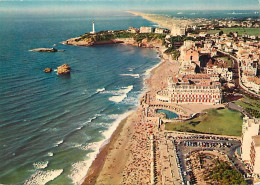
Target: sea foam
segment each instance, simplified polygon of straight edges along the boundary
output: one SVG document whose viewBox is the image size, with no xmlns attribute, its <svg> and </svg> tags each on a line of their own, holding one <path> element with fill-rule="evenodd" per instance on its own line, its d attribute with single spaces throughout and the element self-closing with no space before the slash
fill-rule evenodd
<svg viewBox="0 0 260 185">
<path fill-rule="evenodd" d="M 118 103 L 122 101 L 126 98 L 128 93 L 133 89 L 133 85 L 131 85 L 127 87 L 124 87 L 115 93 L 114 92 L 115 96 L 110 97 L 109 100 L 114 102 Z"/>
<path fill-rule="evenodd" d="M 136 78 L 139 78 L 141 76 L 138 74 L 120 74 L 120 76 L 128 76 Z"/>
<path fill-rule="evenodd" d="M 47 155 L 51 157 L 54 155 L 53 152 L 48 152 L 48 154 Z"/>
<path fill-rule="evenodd" d="M 125 113 L 117 116 L 119 117 L 113 122 L 111 126 L 107 131 L 103 132 L 105 139 L 99 142 L 91 143 L 88 145 L 87 149 L 90 149 L 94 151 L 94 152 L 89 153 L 86 157 L 87 159 L 84 161 L 77 162 L 72 165 L 72 168 L 71 173 L 69 176 L 72 180 L 73 183 L 78 185 L 83 183 L 84 179 L 85 179 L 86 173 L 94 160 L 100 151 L 100 148 L 109 142 L 109 140 L 113 133 L 116 129 L 120 122 L 123 120 L 132 113 L 133 113 L 133 111 L 129 111 Z"/>
<path fill-rule="evenodd" d="M 129 73 L 130 72 L 133 72 L 135 68 L 128 68 Z"/>
<path fill-rule="evenodd" d="M 36 171 L 36 173 L 32 175 L 29 179 L 24 182 L 24 185 L 44 185 L 50 181 L 54 180 L 56 178 L 61 175 L 61 174 L 63 171 L 63 169 L 57 169 L 59 170 L 55 170 L 39 171 L 41 170 Z"/>
<path fill-rule="evenodd" d="M 56 147 L 63 143 L 63 140 L 59 140 L 61 141 L 56 142 L 54 146 L 55 147 Z"/>
<path fill-rule="evenodd" d="M 105 91 L 105 88 L 101 88 L 103 89 L 97 89 L 96 91 L 97 93 Z"/>
<path fill-rule="evenodd" d="M 33 162 L 33 166 L 37 169 L 43 169 L 47 167 L 49 162 L 47 161 L 42 161 L 34 163 Z"/>
</svg>

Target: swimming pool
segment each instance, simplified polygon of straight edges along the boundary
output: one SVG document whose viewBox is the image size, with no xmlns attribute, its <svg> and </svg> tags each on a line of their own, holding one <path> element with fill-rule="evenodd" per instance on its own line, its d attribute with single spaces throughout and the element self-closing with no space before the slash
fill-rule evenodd
<svg viewBox="0 0 260 185">
<path fill-rule="evenodd" d="M 180 117 L 175 113 L 168 110 L 163 109 L 159 109 L 155 112 L 160 113 L 164 113 L 165 114 L 167 119 L 172 119 Z"/>
</svg>

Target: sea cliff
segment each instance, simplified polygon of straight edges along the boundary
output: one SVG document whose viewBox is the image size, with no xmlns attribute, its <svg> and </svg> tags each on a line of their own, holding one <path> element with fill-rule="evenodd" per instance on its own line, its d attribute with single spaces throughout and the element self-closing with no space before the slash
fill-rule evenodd
<svg viewBox="0 0 260 185">
<path fill-rule="evenodd" d="M 86 46 L 102 45 L 115 44 L 122 44 L 129 45 L 137 47 L 142 47 L 149 48 L 158 47 L 162 45 L 164 41 L 166 35 L 165 34 L 145 33 L 130 33 L 124 30 L 119 30 L 121 31 L 113 31 L 112 33 L 107 31 L 105 32 L 101 32 L 94 34 L 86 34 L 79 37 L 73 38 L 67 40 L 62 42 L 62 43 L 67 45 Z"/>
</svg>

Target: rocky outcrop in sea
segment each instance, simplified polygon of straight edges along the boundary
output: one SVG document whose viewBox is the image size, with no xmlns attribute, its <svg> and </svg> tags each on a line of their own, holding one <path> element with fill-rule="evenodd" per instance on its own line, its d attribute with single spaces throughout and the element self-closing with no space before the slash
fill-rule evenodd
<svg viewBox="0 0 260 185">
<path fill-rule="evenodd" d="M 28 51 L 39 52 L 62 52 L 65 50 L 58 50 L 55 48 L 35 48 L 37 49 L 32 49 Z"/>
<path fill-rule="evenodd" d="M 46 73 L 50 73 L 52 70 L 52 68 L 45 68 L 44 71 Z"/>
<path fill-rule="evenodd" d="M 63 65 L 58 67 L 57 70 L 57 74 L 59 75 L 63 75 L 70 74 L 71 67 L 67 64 L 63 64 Z"/>
</svg>

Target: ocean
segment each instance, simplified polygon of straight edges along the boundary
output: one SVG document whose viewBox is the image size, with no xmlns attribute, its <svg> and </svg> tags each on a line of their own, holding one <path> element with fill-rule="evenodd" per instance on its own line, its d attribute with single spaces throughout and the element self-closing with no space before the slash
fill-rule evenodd
<svg viewBox="0 0 260 185">
<path fill-rule="evenodd" d="M 126 29 L 130 26 L 137 27 L 154 25 L 154 23 L 118 10 L 124 8 L 124 4 L 117 6 L 113 2 L 105 4 L 100 8 L 99 3 L 89 2 L 47 2 L 42 1 L 36 2 L 1 2 L 0 4 L 0 77 L 1 81 L 0 86 L 0 184 L 78 184 L 83 180 L 91 163 L 103 142 L 109 138 L 121 120 L 131 113 L 138 105 L 140 96 L 145 89 L 144 80 L 149 74 L 148 70 L 160 62 L 158 55 L 154 50 L 121 45 L 114 45 L 87 47 L 67 46 L 59 43 L 63 41 L 91 31 L 93 19 L 96 24 L 96 31 Z M 70 76 L 58 76 L 55 71 L 47 74 L 42 71 L 48 67 L 55 68 L 65 63 L 69 64 L 72 69 Z M 66 52 L 48 53 L 30 52 L 29 49 L 54 46 L 58 49 L 64 49 Z M 156 12 L 173 16 L 182 15 L 175 12 Z M 191 17 L 197 13 L 188 12 L 187 16 Z M 200 12 L 201 17 L 207 16 Z M 235 14 L 224 14 L 231 16 Z"/>
<path fill-rule="evenodd" d="M 143 83 L 148 74 L 147 70 L 157 64 L 160 60 L 154 50 L 121 45 L 114 45 L 87 47 L 68 46 L 60 44 L 60 42 L 92 30 L 92 19 L 96 24 L 96 31 L 126 29 L 130 26 L 138 27 L 143 26 L 149 26 L 155 24 L 124 12 L 114 11 L 110 12 L 88 11 L 73 9 L 66 15 L 60 7 L 56 12 L 46 10 L 37 12 L 41 2 L 32 5 L 27 2 L 20 8 L 21 2 L 5 2 L 5 7 L 16 7 L 14 12 L 0 7 L 0 60 L 1 64 L 0 73 L 0 184 L 75 184 L 80 183 L 86 174 L 89 167 L 103 142 L 108 139 L 120 121 L 136 108 L 139 102 L 139 98 L 145 87 Z M 50 67 L 55 69 L 66 62 L 72 68 L 70 76 L 58 76 L 55 71 L 48 73 L 42 72 L 45 68 Z M 42 47 L 54 47 L 58 49 L 64 49 L 66 52 L 49 53 L 31 52 L 27 50 Z"/>
</svg>

